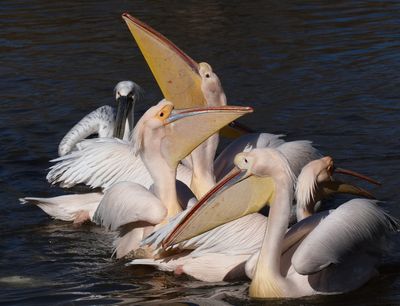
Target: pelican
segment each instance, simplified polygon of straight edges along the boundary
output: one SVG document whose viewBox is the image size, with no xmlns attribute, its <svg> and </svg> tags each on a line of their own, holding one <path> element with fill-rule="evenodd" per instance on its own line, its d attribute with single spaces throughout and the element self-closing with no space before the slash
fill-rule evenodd
<svg viewBox="0 0 400 306">
<path fill-rule="evenodd" d="M 135 104 L 142 96 L 142 90 L 139 85 L 131 81 L 121 81 L 115 86 L 114 90 L 117 106 L 117 110 L 108 105 L 102 106 L 93 111 L 80 120 L 63 138 L 60 143 L 58 149 L 59 156 L 63 156 L 72 151 L 78 143 L 87 137 L 92 134 L 97 134 L 99 138 L 106 137 L 114 137 L 127 140 L 134 125 L 134 108 Z"/>
<path fill-rule="evenodd" d="M 302 220 L 287 232 L 295 185 L 295 178 L 284 155 L 276 149 L 266 148 L 238 154 L 235 159 L 235 164 L 240 170 L 225 181 L 220 191 L 229 186 L 233 187 L 240 185 L 251 193 L 262 195 L 263 191 L 253 182 L 272 179 L 276 189 L 274 198 L 270 206 L 269 216 L 259 253 L 250 258 L 245 267 L 247 274 L 252 280 L 249 291 L 250 297 L 257 298 L 294 298 L 318 294 L 336 294 L 348 292 L 360 287 L 376 274 L 376 267 L 379 263 L 379 257 L 385 252 L 384 243 L 390 232 L 399 230 L 399 223 L 378 207 L 376 201 L 364 199 L 353 199 L 341 205 L 335 210 L 315 214 Z M 314 183 L 299 184 L 296 192 L 299 198 L 313 198 Z M 228 206 L 239 205 L 244 196 L 237 196 Z M 326 175 L 330 175 L 332 169 L 328 166 Z M 220 205 L 225 207 L 229 204 L 221 201 Z M 285 243 L 285 237 L 290 236 L 289 243 Z"/>
<path fill-rule="evenodd" d="M 68 195 L 51 198 L 43 198 L 27 197 L 19 200 L 23 203 L 31 203 L 37 205 L 54 218 L 77 223 L 81 223 L 87 220 L 92 220 L 94 214 L 102 198 L 103 193 L 91 193 L 83 195 Z M 253 111 L 248 107 L 241 108 L 230 106 L 223 107 L 186 109 L 188 110 L 176 111 L 178 118 L 182 118 L 171 126 L 175 126 L 179 122 L 189 122 L 184 126 L 186 133 L 188 129 L 196 129 L 199 131 L 194 131 L 193 135 L 199 134 L 200 136 L 209 130 L 216 132 L 227 119 L 223 121 L 221 116 L 225 115 L 225 118 L 230 118 L 226 112 L 232 112 L 231 116 L 236 118 L 248 112 Z M 111 153 L 118 155 L 122 151 L 126 160 L 117 159 L 117 164 L 108 163 L 101 171 L 107 175 L 121 169 L 125 170 L 130 163 L 134 165 L 133 168 L 137 173 L 143 172 L 135 178 L 137 180 L 146 175 L 146 182 L 141 181 L 137 183 L 148 189 L 153 183 L 153 178 L 149 172 L 146 167 L 142 157 L 146 155 L 131 154 L 133 151 L 137 151 L 136 147 L 144 141 L 141 133 L 135 132 L 131 142 L 126 142 L 116 139 L 97 139 L 95 143 L 104 143 L 109 145 Z M 190 144 L 196 144 L 191 148 L 192 150 L 212 134 L 207 134 L 208 137 L 199 139 L 195 137 L 188 139 L 189 135 L 182 132 L 178 137 L 180 142 L 176 142 L 176 149 L 178 152 L 180 146 L 185 149 Z M 155 120 L 150 115 L 164 106 L 167 110 L 159 112 L 167 119 L 173 108 L 171 102 L 163 101 L 156 106 L 149 109 L 143 119 L 141 125 L 150 117 Z M 202 118 L 212 118 L 216 122 L 209 122 L 204 119 L 204 126 L 198 127 L 199 123 L 194 124 L 191 127 L 190 123 L 200 115 L 207 111 L 210 110 L 207 116 L 203 115 Z M 82 167 L 91 167 L 92 163 L 82 164 Z M 106 163 L 114 160 L 111 158 L 105 159 Z M 152 141 L 162 141 L 155 137 Z M 191 152 L 189 151 L 186 155 L 180 156 L 181 159 Z M 152 169 L 153 173 L 158 171 L 156 169 Z M 193 120 L 185 119 L 190 116 Z M 165 145 L 171 145 L 172 141 Z M 153 154 L 149 150 L 147 154 Z M 138 127 L 137 131 L 142 130 Z M 131 180 L 130 183 L 136 183 Z M 97 155 L 92 158 L 96 159 Z"/>
<path fill-rule="evenodd" d="M 179 161 L 189 154 L 194 148 L 225 125 L 243 115 L 252 111 L 251 107 L 238 107 L 232 106 L 200 108 L 196 108 L 178 111 L 172 115 L 173 104 L 167 101 L 163 101 L 149 109 L 139 121 L 134 131 L 135 144 L 131 153 L 140 156 L 152 177 L 154 182 L 150 191 L 138 183 L 128 182 L 117 183 L 107 190 L 96 211 L 93 218 L 95 222 L 112 230 L 120 230 L 120 236 L 115 243 L 117 259 L 137 249 L 141 240 L 152 231 L 154 226 L 167 220 L 182 210 L 176 192 L 176 171 Z M 190 136 L 186 131 L 191 128 Z"/>
<path fill-rule="evenodd" d="M 242 190 L 232 190 L 223 186 L 228 182 L 224 179 L 210 191 L 209 195 L 187 210 L 181 218 L 171 224 L 159 229 L 146 239 L 142 244 L 147 244 L 158 251 L 157 259 L 140 259 L 132 261 L 131 264 L 143 264 L 156 266 L 158 269 L 188 274 L 202 281 L 213 281 L 232 280 L 243 278 L 245 274 L 244 264 L 261 246 L 268 218 L 258 213 L 254 213 L 220 226 L 191 239 L 187 239 L 202 231 L 193 219 L 202 218 L 203 222 L 208 223 L 211 214 L 218 214 L 213 204 L 220 205 L 221 201 L 216 193 L 225 201 L 234 197 L 238 197 L 244 202 L 255 199 L 239 195 L 241 191 L 246 189 L 246 184 Z M 308 186 L 312 185 L 312 195 L 305 196 L 299 189 L 299 199 L 296 204 L 299 218 L 304 219 L 306 214 L 314 213 L 315 204 L 321 199 L 337 193 L 348 193 L 373 198 L 370 193 L 353 185 L 336 180 L 332 178 L 333 161 L 329 156 L 309 162 L 302 170 L 298 179 L 298 186 L 304 185 Z M 376 184 L 377 182 L 356 172 L 335 168 L 335 172 L 352 175 Z M 285 238 L 286 249 L 293 243 L 293 239 L 300 239 L 291 232 Z M 165 253 L 160 246 L 162 242 L 166 246 L 177 244 Z M 201 209 L 209 210 L 209 213 L 198 214 Z M 219 219 L 225 218 L 220 215 Z M 261 185 L 256 185 L 261 189 Z M 222 187 L 225 191 L 221 192 Z"/>
</svg>

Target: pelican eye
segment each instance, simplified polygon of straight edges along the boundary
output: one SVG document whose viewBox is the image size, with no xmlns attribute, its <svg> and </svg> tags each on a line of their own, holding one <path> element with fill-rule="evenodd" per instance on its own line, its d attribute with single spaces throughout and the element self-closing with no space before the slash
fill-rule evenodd
<svg viewBox="0 0 400 306">
<path fill-rule="evenodd" d="M 210 76 L 210 74 L 208 72 L 205 76 L 207 77 L 205 78 L 209 78 Z"/>
<path fill-rule="evenodd" d="M 158 115 L 161 117 L 165 116 L 164 115 L 164 113 L 162 112 Z"/>
<path fill-rule="evenodd" d="M 248 162 L 247 158 L 244 158 L 244 162 L 247 163 L 248 163 Z"/>
</svg>

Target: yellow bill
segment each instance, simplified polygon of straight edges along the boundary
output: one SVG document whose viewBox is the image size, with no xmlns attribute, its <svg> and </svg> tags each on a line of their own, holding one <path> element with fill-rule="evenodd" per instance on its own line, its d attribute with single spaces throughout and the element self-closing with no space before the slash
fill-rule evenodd
<svg viewBox="0 0 400 306">
<path fill-rule="evenodd" d="M 128 14 L 124 13 L 122 16 L 139 47 L 155 78 L 165 98 L 174 103 L 176 109 L 189 108 L 199 106 L 206 106 L 206 102 L 201 89 L 201 78 L 198 72 L 198 64 L 169 40 L 161 34 L 149 26 Z"/>
<path fill-rule="evenodd" d="M 184 158 L 189 154 L 199 145 L 213 134 L 226 125 L 244 115 L 253 112 L 252 107 L 230 106 L 210 107 L 194 108 L 179 110 L 175 111 L 165 122 L 167 127 L 163 145 L 164 155 L 170 165 L 175 166 Z"/>
<path fill-rule="evenodd" d="M 269 177 L 260 177 L 249 174 L 245 171 L 235 168 L 211 190 L 195 205 L 192 208 L 181 221 L 162 242 L 164 248 L 194 237 L 221 225 L 239 218 L 248 214 L 257 212 L 273 199 L 275 189 L 273 180 Z"/>
</svg>

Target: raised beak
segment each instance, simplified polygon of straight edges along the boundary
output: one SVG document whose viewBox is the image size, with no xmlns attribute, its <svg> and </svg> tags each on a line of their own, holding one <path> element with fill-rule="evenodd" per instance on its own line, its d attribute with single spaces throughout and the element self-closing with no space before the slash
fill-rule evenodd
<svg viewBox="0 0 400 306">
<path fill-rule="evenodd" d="M 176 111 L 165 120 L 166 134 L 163 140 L 163 144 L 162 148 L 163 154 L 170 166 L 174 167 L 184 158 L 194 150 L 195 148 L 220 129 L 234 120 L 246 114 L 253 112 L 252 107 L 228 106 L 212 107 L 194 108 Z"/>
<path fill-rule="evenodd" d="M 163 94 L 166 99 L 173 102 L 176 109 L 191 108 L 191 107 L 206 106 L 206 102 L 201 89 L 201 78 L 198 72 L 199 68 L 198 64 L 169 40 L 161 34 L 146 24 L 133 17 L 125 12 L 122 16 L 140 49 L 154 76 Z"/>
<path fill-rule="evenodd" d="M 328 196 L 339 193 L 346 194 L 350 194 L 367 198 L 374 199 L 375 197 L 368 191 L 364 189 L 349 183 L 343 182 L 339 180 L 330 181 L 321 183 L 322 190 L 323 196 Z M 351 170 L 340 168 L 332 167 L 332 173 L 342 174 L 352 176 L 376 185 L 381 185 L 379 182 L 367 176 Z"/>
<path fill-rule="evenodd" d="M 124 134 L 125 130 L 126 120 L 128 118 L 129 114 L 133 112 L 134 102 L 132 98 L 133 97 L 124 96 L 120 96 L 117 100 L 117 112 L 116 116 L 114 132 L 113 137 L 123 139 Z"/>
<path fill-rule="evenodd" d="M 175 109 L 183 109 L 195 107 L 207 106 L 206 100 L 201 89 L 201 85 L 202 81 L 199 72 L 199 64 L 190 57 L 172 42 L 156 30 L 125 12 L 122 16 L 140 49 L 156 80 L 165 98 L 174 103 Z M 235 138 L 252 131 L 236 122 L 231 125 L 227 126 L 222 130 L 222 136 L 230 138 Z"/>
<path fill-rule="evenodd" d="M 269 202 L 272 201 L 274 190 L 274 184 L 272 178 L 254 176 L 246 171 L 235 168 L 229 173 L 205 195 L 200 200 L 186 215 L 164 240 L 162 244 L 164 248 L 194 237 L 210 230 L 216 227 L 234 220 L 251 213 L 257 212 Z"/>
</svg>

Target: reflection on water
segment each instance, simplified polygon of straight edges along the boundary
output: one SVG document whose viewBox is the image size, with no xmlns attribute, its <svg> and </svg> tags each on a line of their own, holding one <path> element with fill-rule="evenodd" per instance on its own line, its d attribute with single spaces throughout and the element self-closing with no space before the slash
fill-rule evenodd
<svg viewBox="0 0 400 306">
<path fill-rule="evenodd" d="M 127 11 L 158 29 L 195 59 L 210 62 L 219 74 L 231 104 L 253 105 L 255 113 L 242 121 L 258 130 L 287 134 L 289 139 L 310 139 L 325 153 L 333 156 L 339 165 L 361 171 L 382 181 L 383 186 L 374 191 L 385 207 L 399 217 L 397 176 L 400 171 L 400 148 L 398 123 L 400 119 L 400 60 L 398 53 L 400 42 L 399 1 L 335 1 L 293 2 L 189 1 L 178 3 L 155 1 L 90 1 L 70 2 L 6 0 L 2 2 L 0 17 L 1 97 L 0 128 L 0 171 L 1 215 L 0 300 L 12 304 L 64 304 L 73 301 L 77 304 L 141 303 L 224 304 L 264 304 L 247 298 L 247 283 L 204 284 L 182 276 L 178 277 L 148 268 L 128 267 L 111 259 L 111 236 L 95 226 L 73 227 L 69 224 L 53 221 L 35 207 L 18 205 L 17 198 L 27 195 L 49 196 L 63 193 L 58 188 L 50 188 L 44 179 L 49 160 L 56 155 L 58 142 L 69 128 L 83 116 L 100 105 L 113 103 L 112 89 L 118 81 L 129 78 L 137 82 L 146 90 L 146 103 L 138 106 L 138 115 L 162 96 L 154 80 L 120 16 L 122 12 Z M 331 297 L 313 297 L 298 301 L 269 301 L 268 304 L 308 304 L 353 305 L 398 304 L 400 243 L 396 241 L 390 257 L 386 259 L 379 277 L 360 290 L 347 295 Z"/>
</svg>

